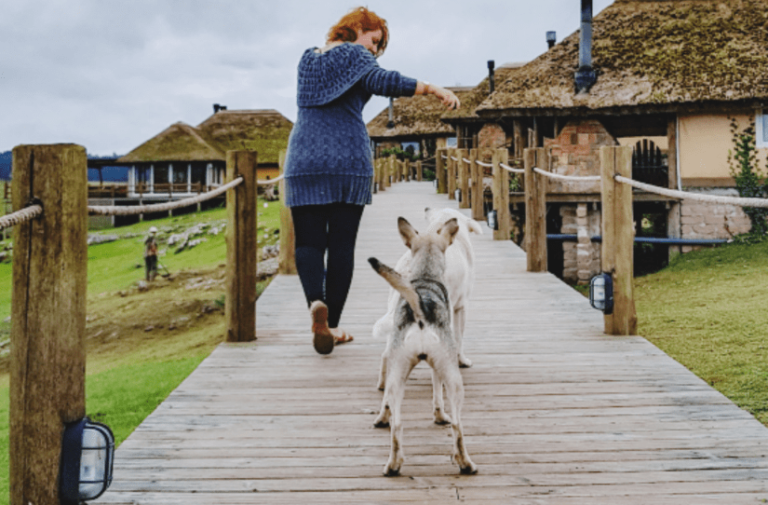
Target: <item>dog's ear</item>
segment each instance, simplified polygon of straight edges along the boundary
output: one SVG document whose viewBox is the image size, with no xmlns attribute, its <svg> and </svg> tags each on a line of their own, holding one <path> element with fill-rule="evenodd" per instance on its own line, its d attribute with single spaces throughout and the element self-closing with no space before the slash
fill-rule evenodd
<svg viewBox="0 0 768 505">
<path fill-rule="evenodd" d="M 481 235 L 484 233 L 482 228 L 476 220 L 472 219 L 467 219 L 467 225 L 470 232 Z"/>
<path fill-rule="evenodd" d="M 404 243 L 409 249 L 412 248 L 413 240 L 419 234 L 406 219 L 402 217 L 398 217 L 398 228 Z"/>
<path fill-rule="evenodd" d="M 456 218 L 452 218 L 443 224 L 437 232 L 437 234 L 444 238 L 446 240 L 448 245 L 451 245 L 455 236 L 459 229 L 459 226 Z"/>
</svg>

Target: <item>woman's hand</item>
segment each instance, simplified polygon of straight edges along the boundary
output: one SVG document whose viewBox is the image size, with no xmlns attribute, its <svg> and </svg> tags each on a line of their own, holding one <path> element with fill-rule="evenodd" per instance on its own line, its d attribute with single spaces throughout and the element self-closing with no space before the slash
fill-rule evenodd
<svg viewBox="0 0 768 505">
<path fill-rule="evenodd" d="M 416 94 L 431 94 L 440 99 L 444 106 L 451 110 L 460 108 L 460 102 L 457 96 L 451 91 L 442 87 L 432 84 L 419 81 L 417 85 Z"/>
</svg>

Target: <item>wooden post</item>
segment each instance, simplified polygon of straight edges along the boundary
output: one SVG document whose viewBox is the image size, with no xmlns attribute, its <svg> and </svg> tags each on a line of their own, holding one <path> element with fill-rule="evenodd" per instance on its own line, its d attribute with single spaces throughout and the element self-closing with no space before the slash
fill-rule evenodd
<svg viewBox="0 0 768 505">
<path fill-rule="evenodd" d="M 396 182 L 395 177 L 395 169 L 394 167 L 396 158 L 395 155 L 390 155 L 387 165 L 386 176 L 386 186 L 389 187 Z"/>
<path fill-rule="evenodd" d="M 12 200 L 15 211 L 25 207 L 35 198 L 44 208 L 42 216 L 14 227 L 13 290 L 12 295 L 10 405 L 10 504 L 15 505 L 59 505 L 59 478 L 62 436 L 65 424 L 82 419 L 85 415 L 85 345 L 87 266 L 87 164 L 85 148 L 71 144 L 52 145 L 24 145 L 13 148 L 13 179 Z"/>
<path fill-rule="evenodd" d="M 385 191 L 384 178 L 384 159 L 378 157 L 375 161 L 375 179 L 377 183 L 378 187 L 378 192 L 382 192 Z"/>
<path fill-rule="evenodd" d="M 423 171 L 422 162 L 420 159 L 416 164 L 416 177 L 418 182 L 422 182 L 423 180 Z"/>
<path fill-rule="evenodd" d="M 453 148 L 448 151 L 447 170 L 446 169 L 447 183 L 447 191 L 449 200 L 455 200 L 456 180 L 456 168 L 457 162 L 453 159 L 458 157 L 457 156 L 458 149 Z"/>
<path fill-rule="evenodd" d="M 677 118 L 675 117 L 669 120 L 667 128 L 668 149 L 667 151 L 668 173 L 668 188 L 677 189 L 678 173 L 679 168 L 677 165 Z M 667 236 L 671 238 L 679 238 L 682 236 L 681 231 L 681 204 L 678 200 L 677 202 L 669 202 L 669 207 L 667 221 Z M 681 246 L 668 246 L 668 256 L 670 261 L 676 256 L 681 254 Z"/>
<path fill-rule="evenodd" d="M 614 174 L 631 178 L 632 160 L 632 146 L 622 146 L 620 147 L 601 147 L 602 203 L 602 243 L 601 254 L 603 271 L 612 275 L 614 296 L 613 314 L 604 316 L 605 333 L 611 335 L 635 335 L 637 330 L 637 319 L 633 295 L 633 257 L 634 233 L 632 203 L 632 187 L 614 180 Z"/>
<path fill-rule="evenodd" d="M 523 127 L 521 119 L 513 119 L 513 134 L 514 154 L 515 160 L 519 160 L 523 157 L 524 147 L 525 149 L 524 142 Z"/>
<path fill-rule="evenodd" d="M 409 172 L 409 170 L 410 166 L 408 161 L 404 159 L 401 163 L 400 168 L 401 166 L 401 172 L 402 180 L 406 182 L 410 181 Z"/>
<path fill-rule="evenodd" d="M 495 149 L 492 154 L 493 176 L 493 206 L 497 214 L 498 230 L 493 231 L 494 240 L 510 240 L 511 228 L 511 217 L 509 207 L 509 175 L 507 171 L 500 166 L 500 163 L 508 164 L 508 151 L 505 149 Z"/>
<path fill-rule="evenodd" d="M 286 275 L 295 275 L 297 272 L 295 262 L 295 237 L 293 223 L 290 208 L 285 206 L 285 200 L 286 196 L 285 187 L 285 180 L 283 179 L 279 182 L 280 214 L 280 238 L 279 261 L 279 273 Z M 282 149 L 279 156 L 279 175 L 283 175 L 286 151 Z"/>
<path fill-rule="evenodd" d="M 531 272 L 547 272 L 546 215 L 546 202 L 547 180 L 545 176 L 540 176 L 533 171 L 535 167 L 545 169 L 549 166 L 546 149 L 542 148 L 529 148 L 524 150 L 526 220 L 525 225 L 525 233 L 527 264 L 527 270 Z"/>
<path fill-rule="evenodd" d="M 444 148 L 436 149 L 435 162 L 435 175 L 437 182 L 437 194 L 444 194 L 447 192 L 446 169 L 446 160 L 442 157 L 448 154 L 448 150 Z"/>
<path fill-rule="evenodd" d="M 457 166 L 458 186 L 461 192 L 461 200 L 459 203 L 459 208 L 464 209 L 470 208 L 471 195 L 469 189 L 469 164 L 464 161 L 468 155 L 467 149 L 457 150 L 457 157 L 458 159 Z"/>
<path fill-rule="evenodd" d="M 471 149 L 469 157 L 470 161 L 470 176 L 472 181 L 471 194 L 471 214 L 472 218 L 478 221 L 485 220 L 483 204 L 483 178 L 484 174 L 483 169 L 477 162 L 478 153 L 478 149 Z"/>
<path fill-rule="evenodd" d="M 252 151 L 227 151 L 226 180 L 230 182 L 238 177 L 243 177 L 243 183 L 227 191 L 227 200 L 226 204 L 228 221 L 226 230 L 227 248 L 227 268 L 226 279 L 227 295 L 225 309 L 227 328 L 226 341 L 231 342 L 245 342 L 255 340 L 256 321 L 255 306 L 256 301 L 257 243 L 257 206 L 256 201 L 257 187 L 256 176 L 257 154 Z"/>
</svg>

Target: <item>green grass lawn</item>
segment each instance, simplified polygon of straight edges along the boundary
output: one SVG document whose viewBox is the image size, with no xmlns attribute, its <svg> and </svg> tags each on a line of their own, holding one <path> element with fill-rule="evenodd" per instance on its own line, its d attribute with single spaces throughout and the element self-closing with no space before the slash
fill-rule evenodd
<svg viewBox="0 0 768 505">
<path fill-rule="evenodd" d="M 175 255 L 173 248 L 160 244 L 168 252 L 160 260 L 177 280 L 173 282 L 159 278 L 148 292 L 140 293 L 135 289 L 136 282 L 143 279 L 143 241 L 150 226 L 183 230 L 201 222 L 216 223 L 226 221 L 226 210 L 222 208 L 202 212 L 140 223 L 125 227 L 99 231 L 101 235 L 135 233 L 139 236 L 88 247 L 87 337 L 86 415 L 110 426 L 119 444 L 186 378 L 223 338 L 224 316 L 221 310 L 210 312 L 201 308 L 214 306 L 223 299 L 222 280 L 226 258 L 225 232 L 205 236 L 208 241 Z M 7 345 L 5 355 L 0 359 L 4 372 L 0 371 L 0 505 L 8 503 L 9 492 L 8 451 L 9 396 Z M 259 201 L 258 234 L 260 247 L 275 244 L 280 238 L 274 231 L 279 227 L 279 203 Z M 0 342 L 10 334 L 10 324 L 3 322 L 11 313 L 12 264 L 0 264 Z M 189 290 L 188 283 L 197 278 L 207 278 L 218 282 L 211 290 Z M 158 326 L 154 331 L 144 331 L 148 323 Z M 267 283 L 259 283 L 258 292 L 262 292 Z M 176 329 L 169 328 L 169 320 L 178 325 Z"/>
</svg>

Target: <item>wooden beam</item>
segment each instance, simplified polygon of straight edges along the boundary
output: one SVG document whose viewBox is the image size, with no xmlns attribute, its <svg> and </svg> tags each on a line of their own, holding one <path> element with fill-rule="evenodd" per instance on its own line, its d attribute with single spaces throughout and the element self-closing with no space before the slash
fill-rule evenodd
<svg viewBox="0 0 768 505">
<path fill-rule="evenodd" d="M 458 159 L 457 166 L 457 177 L 458 189 L 460 190 L 461 198 L 459 205 L 459 209 L 466 209 L 470 208 L 470 204 L 471 198 L 469 188 L 469 164 L 464 161 L 468 155 L 467 149 L 459 149 L 456 153 Z"/>
<path fill-rule="evenodd" d="M 256 176 L 257 154 L 252 151 L 227 151 L 226 178 L 227 182 L 243 176 L 243 183 L 227 191 L 227 200 L 226 204 L 228 221 L 226 230 L 227 248 L 227 271 L 226 276 L 227 296 L 225 308 L 227 327 L 226 338 L 228 342 L 248 342 L 256 339 L 256 318 L 255 314 L 257 258 L 257 214 L 256 195 L 257 187 Z"/>
<path fill-rule="evenodd" d="M 449 200 L 455 200 L 455 192 L 457 185 L 456 176 L 456 172 L 457 162 L 453 159 L 457 157 L 457 153 L 458 149 L 453 148 L 448 151 L 447 170 L 446 169 L 447 177 L 447 191 Z"/>
<path fill-rule="evenodd" d="M 529 148 L 524 150 L 524 159 L 525 175 L 524 179 L 525 189 L 526 218 L 525 225 L 525 236 L 527 259 L 527 270 L 533 272 L 547 272 L 547 258 L 548 254 L 546 236 L 546 195 L 548 182 L 545 176 L 538 175 L 533 169 L 537 167 L 545 169 L 549 166 L 546 148 Z"/>
<path fill-rule="evenodd" d="M 424 181 L 423 180 L 423 169 L 422 162 L 423 161 L 419 160 L 416 165 L 416 177 L 418 182 Z"/>
<path fill-rule="evenodd" d="M 14 505 L 59 505 L 59 470 L 64 424 L 82 419 L 85 415 L 85 341 L 87 270 L 87 162 L 85 148 L 72 144 L 24 145 L 13 148 L 13 209 L 25 208 L 34 199 L 39 200 L 44 210 L 40 218 L 14 226 L 14 246 L 11 336 L 10 420 L 10 502 Z"/>
<path fill-rule="evenodd" d="M 442 156 L 447 156 L 449 152 L 446 148 L 441 148 L 436 150 L 435 161 L 435 174 L 437 182 L 437 194 L 443 194 L 447 193 L 446 160 Z"/>
<path fill-rule="evenodd" d="M 477 163 L 478 149 L 471 149 L 469 154 L 470 164 L 470 176 L 472 181 L 471 194 L 471 214 L 472 218 L 478 221 L 485 220 L 483 204 L 483 168 Z"/>
<path fill-rule="evenodd" d="M 677 119 L 676 116 L 668 121 L 667 128 L 668 150 L 667 149 L 668 172 L 668 188 L 677 189 L 678 173 L 679 168 L 677 165 Z M 667 226 L 667 236 L 671 238 L 679 238 L 682 236 L 681 231 L 682 226 L 681 221 L 681 204 L 678 202 L 673 202 L 668 205 Z M 668 251 L 669 261 L 681 253 L 681 246 L 669 246 Z"/>
<path fill-rule="evenodd" d="M 510 240 L 511 228 L 511 217 L 509 207 L 509 172 L 501 167 L 500 163 L 508 164 L 508 151 L 505 149 L 495 149 L 492 154 L 493 176 L 493 206 L 497 213 L 498 230 L 494 230 L 493 234 L 494 240 Z"/>
<path fill-rule="evenodd" d="M 631 178 L 632 160 L 632 146 L 612 147 L 600 148 L 602 184 L 602 243 L 601 254 L 603 271 L 612 275 L 614 295 L 614 305 L 613 314 L 604 316 L 606 335 L 636 335 L 637 319 L 633 295 L 633 260 L 634 232 L 632 206 L 632 187 L 615 181 L 614 174 Z"/>
<path fill-rule="evenodd" d="M 295 262 L 295 237 L 291 211 L 285 204 L 286 193 L 285 190 L 285 180 L 283 179 L 279 182 L 280 214 L 280 239 L 279 262 L 279 273 L 286 275 L 295 275 L 297 272 Z M 282 149 L 279 156 L 279 175 L 283 175 L 286 151 Z"/>
</svg>

